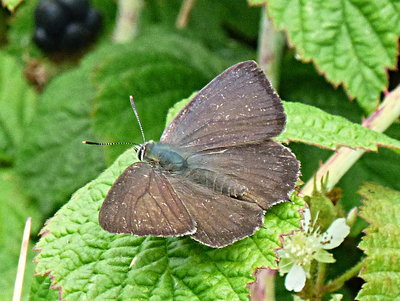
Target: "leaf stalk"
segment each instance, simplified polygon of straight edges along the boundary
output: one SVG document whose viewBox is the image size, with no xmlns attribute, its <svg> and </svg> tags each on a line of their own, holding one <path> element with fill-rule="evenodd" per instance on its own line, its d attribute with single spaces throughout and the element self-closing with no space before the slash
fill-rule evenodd
<svg viewBox="0 0 400 301">
<path fill-rule="evenodd" d="M 320 187 L 321 179 L 329 173 L 329 180 L 326 184 L 327 191 L 330 191 L 338 182 L 342 177 L 363 154 L 366 151 L 362 149 L 354 149 L 347 147 L 339 147 L 331 157 L 320 167 L 315 176 L 308 181 L 301 191 L 301 195 L 311 195 L 314 189 L 314 182 L 319 187 L 316 187 L 319 191 Z M 400 85 L 398 87 L 388 94 L 387 94 L 379 108 L 366 119 L 363 121 L 362 126 L 378 132 L 383 132 L 395 121 L 400 117 Z"/>
</svg>

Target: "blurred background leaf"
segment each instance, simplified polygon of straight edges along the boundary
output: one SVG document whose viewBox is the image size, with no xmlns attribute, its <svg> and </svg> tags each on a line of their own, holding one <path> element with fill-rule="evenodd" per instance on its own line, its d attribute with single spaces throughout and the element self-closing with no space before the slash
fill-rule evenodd
<svg viewBox="0 0 400 301">
<path fill-rule="evenodd" d="M 0 113 L 0 161 L 4 164 L 11 164 L 14 160 L 18 149 L 23 139 L 23 133 L 30 125 L 34 113 L 36 102 L 36 94 L 26 81 L 23 72 L 23 66 L 12 56 L 0 51 Z"/>
</svg>

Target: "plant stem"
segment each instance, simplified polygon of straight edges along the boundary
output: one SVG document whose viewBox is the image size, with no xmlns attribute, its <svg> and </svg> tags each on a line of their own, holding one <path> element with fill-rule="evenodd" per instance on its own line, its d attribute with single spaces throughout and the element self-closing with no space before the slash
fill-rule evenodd
<svg viewBox="0 0 400 301">
<path fill-rule="evenodd" d="M 181 29 L 187 26 L 189 20 L 190 14 L 194 5 L 196 0 L 184 0 L 184 1 L 180 9 L 179 14 L 176 21 L 176 27 L 179 29 Z"/>
<path fill-rule="evenodd" d="M 26 221 L 22 239 L 21 249 L 20 254 L 17 271 L 16 279 L 14 287 L 13 299 L 11 300 L 15 301 L 19 301 L 21 300 L 23 285 L 24 276 L 26 263 L 27 255 L 29 244 L 30 233 L 31 231 L 32 219 L 30 216 Z"/>
<path fill-rule="evenodd" d="M 122 42 L 126 42 L 133 39 L 137 33 L 138 19 L 141 9 L 143 6 L 143 0 L 118 0 L 118 13 L 117 17 L 116 26 L 113 35 L 113 41 L 118 43 Z"/>
<path fill-rule="evenodd" d="M 256 273 L 257 277 L 255 282 L 251 284 L 250 289 L 250 295 L 252 301 L 275 301 L 275 275 L 276 271 L 269 268 L 261 268 Z"/>
<path fill-rule="evenodd" d="M 271 19 L 267 15 L 265 4 L 262 8 L 262 13 L 261 17 L 259 34 L 258 49 L 258 57 L 257 59 L 260 66 L 263 70 L 274 88 L 277 89 L 279 81 L 279 73 L 280 65 L 283 49 L 285 42 L 284 35 L 274 29 Z"/>
<path fill-rule="evenodd" d="M 320 297 L 324 296 L 321 294 L 322 289 L 323 289 L 326 276 L 326 263 L 323 263 L 319 262 L 318 265 L 318 272 L 316 282 L 316 286 L 315 290 L 316 290 L 319 297 Z"/>
<path fill-rule="evenodd" d="M 301 195 L 311 195 L 314 189 L 314 182 L 316 183 L 316 187 L 319 191 L 321 188 L 321 178 L 325 177 L 329 171 L 329 177 L 326 184 L 326 187 L 328 191 L 334 187 L 341 178 L 362 155 L 366 151 L 361 149 L 352 149 L 348 147 L 339 147 L 331 157 L 320 167 L 315 176 L 308 181 L 301 191 Z M 387 95 L 382 103 L 376 111 L 363 121 L 362 126 L 378 132 L 384 132 L 393 122 L 399 118 L 400 114 L 400 85 L 397 88 Z"/>
<path fill-rule="evenodd" d="M 343 274 L 337 278 L 333 280 L 323 287 L 321 291 L 323 294 L 336 291 L 337 290 L 341 288 L 346 281 L 358 275 L 362 267 L 363 267 L 364 261 L 362 260 L 356 265 L 348 270 Z"/>
</svg>

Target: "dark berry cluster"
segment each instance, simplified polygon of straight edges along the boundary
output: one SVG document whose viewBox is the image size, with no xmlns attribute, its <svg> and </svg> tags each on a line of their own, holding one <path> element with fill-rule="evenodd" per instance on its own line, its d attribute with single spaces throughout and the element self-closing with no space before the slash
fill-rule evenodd
<svg viewBox="0 0 400 301">
<path fill-rule="evenodd" d="M 35 12 L 35 19 L 36 27 L 34 35 L 34 41 L 40 48 L 46 51 L 72 51 L 79 50 L 97 35 L 101 27 L 102 21 L 102 17 L 97 11 L 90 7 L 88 0 L 42 0 L 37 6 Z"/>
</svg>

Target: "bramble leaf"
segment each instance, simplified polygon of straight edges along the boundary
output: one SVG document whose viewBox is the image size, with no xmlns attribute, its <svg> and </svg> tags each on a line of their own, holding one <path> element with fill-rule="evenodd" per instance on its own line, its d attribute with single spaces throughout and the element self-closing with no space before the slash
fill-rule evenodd
<svg viewBox="0 0 400 301">
<path fill-rule="evenodd" d="M 287 128 L 277 139 L 283 142 L 296 141 L 331 149 L 336 149 L 340 146 L 347 146 L 353 148 L 361 148 L 365 150 L 376 151 L 379 146 L 383 146 L 396 149 L 400 149 L 400 141 L 394 139 L 389 137 L 384 134 L 373 131 L 363 127 L 358 124 L 353 123 L 342 117 L 329 114 L 315 107 L 300 103 L 290 102 L 285 102 L 284 105 L 287 116 Z"/>
<path fill-rule="evenodd" d="M 104 198 L 111 185 L 124 169 L 135 161 L 134 150 L 128 150 L 117 159 L 115 163 L 96 179 L 76 192 L 71 199 L 48 223 L 42 231 L 42 237 L 37 245 L 40 252 L 36 259 L 37 263 L 36 272 L 42 274 L 49 272 L 52 280 L 52 285 L 61 287 L 62 297 L 68 299 L 79 299 L 84 297 L 88 299 L 112 299 L 119 298 L 133 300 L 145 299 L 166 300 L 203 300 L 207 299 L 234 300 L 248 300 L 248 290 L 245 285 L 254 280 L 253 273 L 255 268 L 261 266 L 276 267 L 274 250 L 280 246 L 279 235 L 290 231 L 299 227 L 300 214 L 298 211 L 304 203 L 295 197 L 294 202 L 279 204 L 267 212 L 263 229 L 259 230 L 256 234 L 223 249 L 214 249 L 201 245 L 188 237 L 178 238 L 160 238 L 110 234 L 101 229 L 98 223 L 98 213 Z"/>
<path fill-rule="evenodd" d="M 251 4 L 267 3 L 268 12 L 277 27 L 287 31 L 290 42 L 295 46 L 299 57 L 304 61 L 314 61 L 316 67 L 330 81 L 335 85 L 343 84 L 351 98 L 355 97 L 361 106 L 367 111 L 371 111 L 376 107 L 380 94 L 389 85 L 385 68 L 395 68 L 398 47 L 397 42 L 400 29 L 399 1 L 383 0 L 371 1 L 367 0 L 323 1 L 314 0 L 304 2 L 296 0 L 273 0 L 269 1 L 249 0 Z"/>
<path fill-rule="evenodd" d="M 362 186 L 359 192 L 364 198 L 365 205 L 361 208 L 360 215 L 370 223 L 369 227 L 365 230 L 366 234 L 363 238 L 359 246 L 367 256 L 364 262 L 366 267 L 361 271 L 360 275 L 366 282 L 357 296 L 357 300 L 394 300 L 400 296 L 400 242 L 398 238 L 400 237 L 400 192 L 374 184 L 368 183 Z"/>
<path fill-rule="evenodd" d="M 38 300 L 43 301 L 47 300 L 50 301 L 54 301 L 59 300 L 58 295 L 59 297 L 59 290 L 55 289 L 56 288 L 51 288 L 51 280 L 49 276 L 47 275 L 45 276 L 35 275 L 32 281 L 31 288 L 29 296 L 29 300 L 34 300 L 34 301 Z"/>
</svg>

